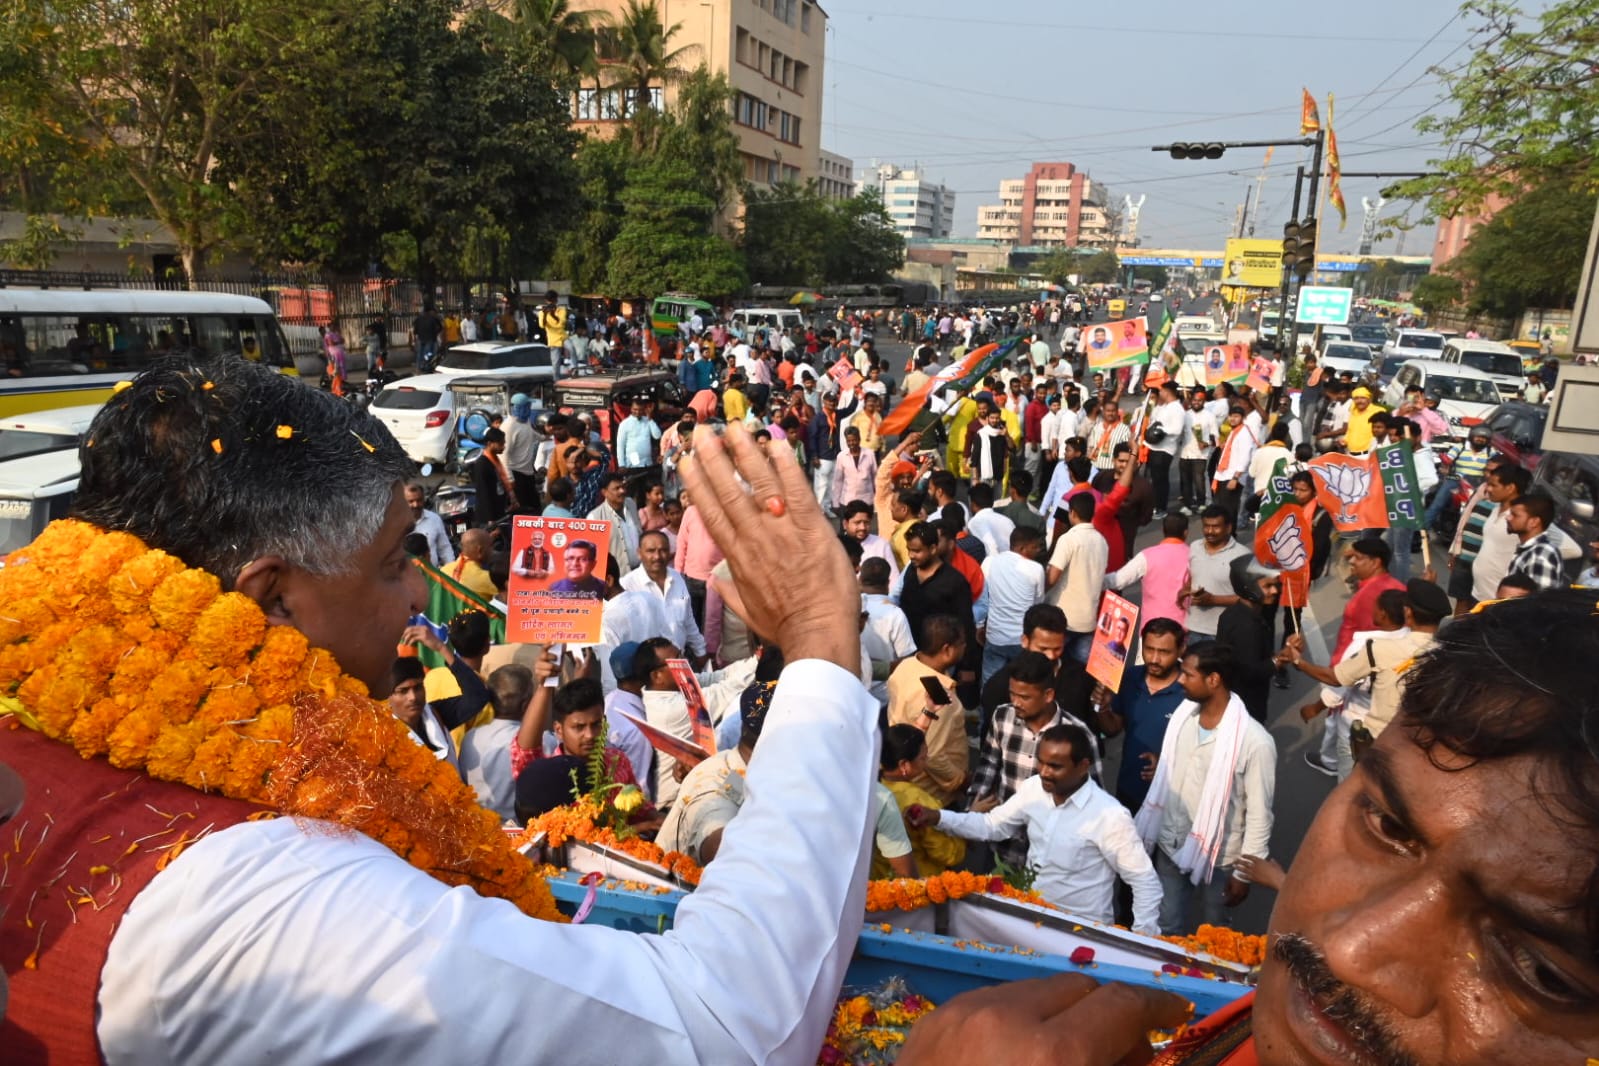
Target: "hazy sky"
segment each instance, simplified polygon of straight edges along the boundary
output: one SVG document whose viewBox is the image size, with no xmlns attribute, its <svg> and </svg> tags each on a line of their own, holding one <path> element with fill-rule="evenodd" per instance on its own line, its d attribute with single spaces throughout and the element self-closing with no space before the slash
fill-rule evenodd
<svg viewBox="0 0 1599 1066">
<path fill-rule="evenodd" d="M 1023 176 L 1033 161 L 1071 161 L 1110 188 L 1115 197 L 1145 195 L 1138 232 L 1145 247 L 1219 248 L 1262 164 L 1265 149 L 1232 149 L 1219 161 L 1178 161 L 1149 147 L 1175 140 L 1266 140 L 1296 137 L 1302 84 L 1316 96 L 1325 121 L 1327 92 L 1337 95 L 1334 118 L 1344 170 L 1420 170 L 1446 150 L 1414 133 L 1414 119 L 1439 103 L 1441 86 L 1429 67 L 1462 65 L 1469 57 L 1468 20 L 1458 16 L 1458 0 L 1344 0 L 1323 4 L 1224 1 L 1209 5 L 1153 0 L 1118 5 L 1006 0 L 977 4 L 943 0 L 821 0 L 830 17 L 823 145 L 853 159 L 858 171 L 874 159 L 921 168 L 956 191 L 956 236 L 974 236 L 977 206 L 996 202 L 1000 179 Z M 1268 172 L 1256 236 L 1279 236 L 1289 210 L 1299 147 L 1280 147 Z M 1374 198 L 1387 180 L 1346 178 L 1349 225 L 1340 234 L 1329 206 L 1323 250 L 1353 251 L 1360 235 L 1362 195 Z M 1430 253 L 1432 226 L 1408 234 L 1405 254 Z M 1404 204 L 1388 204 L 1382 216 L 1403 212 Z M 1378 251 L 1394 251 L 1397 240 L 1379 242 Z"/>
</svg>

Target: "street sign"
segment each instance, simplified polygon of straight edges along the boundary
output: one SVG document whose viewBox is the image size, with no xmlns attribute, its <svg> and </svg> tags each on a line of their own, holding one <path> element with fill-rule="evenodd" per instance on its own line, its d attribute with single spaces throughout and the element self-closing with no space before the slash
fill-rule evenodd
<svg viewBox="0 0 1599 1066">
<path fill-rule="evenodd" d="M 1296 322 L 1315 325 L 1346 325 L 1350 316 L 1353 294 L 1351 288 L 1326 286 L 1306 286 L 1299 289 L 1296 313 Z"/>
</svg>

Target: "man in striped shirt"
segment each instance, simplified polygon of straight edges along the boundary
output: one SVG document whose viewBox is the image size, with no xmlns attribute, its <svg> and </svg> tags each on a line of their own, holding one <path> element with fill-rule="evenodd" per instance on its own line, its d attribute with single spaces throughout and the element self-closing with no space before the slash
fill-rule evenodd
<svg viewBox="0 0 1599 1066">
<path fill-rule="evenodd" d="M 1490 444 L 1490 434 L 1485 426 L 1476 426 L 1471 429 L 1466 443 L 1457 444 L 1446 453 L 1445 460 L 1449 473 L 1442 478 L 1426 514 L 1426 522 L 1429 529 L 1435 528 L 1449 500 L 1463 481 L 1474 486 L 1481 483 L 1493 454 Z"/>
</svg>

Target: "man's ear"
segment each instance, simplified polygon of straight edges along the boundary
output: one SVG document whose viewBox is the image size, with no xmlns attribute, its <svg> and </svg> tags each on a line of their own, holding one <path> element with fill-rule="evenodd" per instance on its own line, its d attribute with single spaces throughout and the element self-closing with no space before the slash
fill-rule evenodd
<svg viewBox="0 0 1599 1066">
<path fill-rule="evenodd" d="M 280 556 L 270 555 L 255 559 L 244 567 L 234 585 L 234 590 L 247 596 L 256 602 L 266 615 L 269 624 L 293 624 L 292 612 L 286 602 L 293 598 L 288 595 L 296 568 Z"/>
</svg>

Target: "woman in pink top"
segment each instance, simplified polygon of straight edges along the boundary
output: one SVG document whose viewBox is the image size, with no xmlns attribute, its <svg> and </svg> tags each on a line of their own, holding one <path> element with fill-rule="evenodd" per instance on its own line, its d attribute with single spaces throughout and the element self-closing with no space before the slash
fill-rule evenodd
<svg viewBox="0 0 1599 1066">
<path fill-rule="evenodd" d="M 1168 513 L 1162 520 L 1163 540 L 1137 554 L 1121 568 L 1105 576 L 1105 587 L 1119 591 L 1135 583 L 1141 583 L 1140 631 L 1149 620 L 1159 617 L 1169 618 L 1181 626 L 1186 626 L 1186 609 L 1179 601 L 1179 593 L 1189 582 L 1189 550 L 1186 541 L 1188 517 L 1179 513 Z"/>
</svg>

